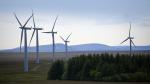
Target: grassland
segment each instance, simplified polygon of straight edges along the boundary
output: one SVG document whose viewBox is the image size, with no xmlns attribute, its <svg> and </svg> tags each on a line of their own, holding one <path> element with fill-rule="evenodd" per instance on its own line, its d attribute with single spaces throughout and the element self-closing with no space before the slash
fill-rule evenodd
<svg viewBox="0 0 150 84">
<path fill-rule="evenodd" d="M 27 73 L 23 72 L 23 53 L 0 53 L 0 84 L 150 84 L 145 82 L 146 83 L 141 82 L 137 83 L 137 82 L 105 82 L 100 82 L 84 81 L 68 81 L 62 80 L 64 81 L 58 80 L 46 80 L 47 78 L 47 73 L 49 69 L 50 65 L 50 58 L 51 54 L 49 53 L 40 53 L 41 64 L 36 64 L 34 63 L 35 55 L 34 53 L 30 53 L 29 56 L 29 72 Z M 63 53 L 57 53 L 56 56 L 57 59 L 63 59 L 64 55 Z M 71 57 L 83 53 L 79 52 L 81 53 L 70 53 L 70 55 Z"/>
</svg>

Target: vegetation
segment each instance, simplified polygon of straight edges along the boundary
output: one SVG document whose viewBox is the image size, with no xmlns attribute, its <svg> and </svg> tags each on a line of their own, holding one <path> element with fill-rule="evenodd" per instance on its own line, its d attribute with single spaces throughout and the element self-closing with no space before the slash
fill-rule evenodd
<svg viewBox="0 0 150 84">
<path fill-rule="evenodd" d="M 51 68 L 48 72 L 49 76 L 48 74 L 48 79 L 54 79 L 52 80 L 61 79 L 61 77 L 63 73 L 64 68 L 64 64 L 63 61 L 57 60 L 59 61 L 54 62 L 51 67 Z"/>
<path fill-rule="evenodd" d="M 69 60 L 73 59 L 72 58 L 67 61 L 63 62 L 64 64 L 63 69 L 64 67 L 63 72 L 62 76 L 61 76 L 63 80 L 47 80 L 48 77 L 47 74 L 52 64 L 51 63 L 49 60 L 49 54 L 47 54 L 48 57 L 45 59 L 43 59 L 43 56 L 46 56 L 42 54 L 41 61 L 41 63 L 39 64 L 35 64 L 35 59 L 32 59 L 30 58 L 29 67 L 29 72 L 27 73 L 23 72 L 23 63 L 22 58 L 18 58 L 20 57 L 20 53 L 18 56 L 18 53 L 8 53 L 5 55 L 1 53 L 0 54 L 0 84 L 43 84 L 41 83 L 46 84 L 149 84 L 149 82 L 94 82 L 97 81 L 93 79 L 95 78 L 98 79 L 102 76 L 101 74 L 103 73 L 99 72 L 94 71 L 96 70 L 91 70 L 90 73 L 91 78 L 93 81 L 80 81 L 68 80 L 67 74 L 68 75 L 67 69 Z M 144 72 L 139 72 L 137 73 L 131 73 L 127 75 L 124 73 L 120 74 L 119 76 L 117 75 L 113 76 L 116 78 L 118 78 L 118 80 L 121 80 L 117 77 L 119 77 L 121 76 L 124 80 L 128 77 L 126 76 L 131 76 L 132 78 L 140 76 L 139 80 L 142 80 L 142 78 L 149 80 L 148 79 L 140 75 Z M 34 56 L 34 55 L 30 54 L 30 57 L 35 57 Z M 97 69 L 99 69 L 102 67 L 100 65 L 99 68 L 97 66 Z M 149 77 L 150 77 L 150 76 L 144 73 L 145 75 Z M 133 76 L 134 74 L 138 74 L 134 76 Z M 84 64 L 87 65 L 88 65 L 88 63 Z M 6 58 L 8 59 L 4 59 L 4 57 Z M 82 75 L 86 74 L 87 73 L 82 74 Z M 83 76 L 81 77 L 83 80 Z M 82 70 L 85 71 L 86 69 Z M 109 78 L 104 78 L 106 79 L 110 78 L 108 77 Z M 21 55 L 22 57 L 24 56 L 22 55 Z M 97 75 L 92 75 L 95 74 Z"/>
<path fill-rule="evenodd" d="M 97 81 L 127 81 L 136 81 L 134 82 L 141 81 L 139 82 L 146 81 L 150 81 L 150 56 L 145 54 L 138 54 L 131 56 L 130 56 L 126 54 L 118 54 L 114 55 L 105 53 L 106 54 L 96 54 L 82 55 L 71 58 L 64 64 L 64 62 L 59 60 L 60 61 L 57 61 L 52 64 L 50 69 L 48 73 L 48 78 L 49 80 L 56 79 L 75 80 L 80 80 Z"/>
</svg>

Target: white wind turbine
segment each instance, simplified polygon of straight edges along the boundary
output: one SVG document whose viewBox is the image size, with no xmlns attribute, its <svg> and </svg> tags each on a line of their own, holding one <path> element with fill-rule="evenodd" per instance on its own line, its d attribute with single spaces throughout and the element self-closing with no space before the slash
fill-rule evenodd
<svg viewBox="0 0 150 84">
<path fill-rule="evenodd" d="M 60 37 L 65 43 L 65 52 L 67 58 L 68 55 L 68 42 L 71 42 L 67 40 L 69 39 L 68 38 L 71 36 L 72 32 L 65 40 L 64 38 L 60 36 Z"/>
<path fill-rule="evenodd" d="M 36 27 L 35 21 L 34 18 L 34 14 L 32 10 L 33 20 L 33 24 L 34 26 L 32 35 L 30 40 L 29 47 L 30 45 L 32 40 L 35 33 L 36 33 L 36 59 L 35 63 L 39 64 L 39 34 L 38 36 L 39 32 L 37 31 L 42 30 L 44 29 Z"/>
<path fill-rule="evenodd" d="M 58 33 L 56 32 L 54 32 L 55 25 L 58 17 L 58 15 L 55 20 L 51 31 L 47 32 L 42 32 L 45 33 L 51 33 L 52 37 L 52 41 L 53 47 L 52 51 L 53 57 L 52 61 L 55 61 L 54 57 L 55 55 L 55 40 L 54 35 Z"/>
<path fill-rule="evenodd" d="M 129 35 L 122 43 L 121 41 L 121 44 L 127 41 L 128 40 L 129 40 L 130 50 L 130 57 L 132 54 L 132 43 L 135 47 L 135 45 L 132 39 L 134 39 L 134 37 L 131 37 L 131 23 L 128 24 L 130 24 Z"/>
<path fill-rule="evenodd" d="M 31 30 L 31 28 L 30 27 L 26 27 L 27 24 L 30 19 L 31 19 L 32 15 L 28 18 L 24 25 L 22 26 L 21 22 L 20 22 L 15 13 L 14 14 L 14 15 L 18 22 L 20 26 L 19 28 L 21 29 L 21 33 L 20 46 L 20 51 L 21 53 L 21 48 L 23 37 L 23 33 L 24 35 L 24 72 L 28 72 L 28 55 L 27 52 L 28 54 L 27 45 L 27 30 Z"/>
</svg>

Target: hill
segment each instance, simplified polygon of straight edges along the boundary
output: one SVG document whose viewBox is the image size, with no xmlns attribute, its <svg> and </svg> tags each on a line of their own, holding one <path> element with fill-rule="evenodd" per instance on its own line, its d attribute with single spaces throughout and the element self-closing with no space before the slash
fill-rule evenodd
<svg viewBox="0 0 150 84">
<path fill-rule="evenodd" d="M 88 44 L 86 44 L 72 45 L 68 46 L 68 51 L 74 52 L 79 51 L 127 51 L 129 50 L 129 46 L 110 46 L 102 44 L 92 43 Z M 50 44 L 48 45 L 40 45 L 40 52 L 52 52 L 52 45 Z M 132 48 L 134 49 L 132 50 L 137 51 L 150 51 L 150 46 L 137 46 Z M 56 52 L 64 52 L 65 50 L 65 45 L 60 43 L 58 43 L 54 46 L 56 46 Z M 3 50 L 1 51 L 5 52 L 19 52 L 19 47 L 16 48 Z M 33 47 L 28 47 L 30 53 L 31 52 L 35 52 L 35 48 L 36 50 L 35 46 L 31 46 Z M 23 52 L 23 48 L 22 46 L 22 50 Z"/>
</svg>

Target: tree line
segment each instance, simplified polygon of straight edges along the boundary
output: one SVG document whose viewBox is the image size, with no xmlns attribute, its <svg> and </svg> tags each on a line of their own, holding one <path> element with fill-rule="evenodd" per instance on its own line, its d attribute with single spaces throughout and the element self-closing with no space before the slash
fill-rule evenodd
<svg viewBox="0 0 150 84">
<path fill-rule="evenodd" d="M 50 68 L 48 72 L 48 76 L 47 79 L 50 80 L 74 80 L 99 81 L 138 81 L 150 81 L 150 55 L 148 54 L 133 54 L 133 56 L 129 56 L 128 54 L 115 54 L 117 55 L 110 54 L 104 53 L 106 54 L 92 54 L 84 55 L 84 54 L 79 56 L 73 57 L 66 61 L 60 60 L 58 60 L 51 64 Z"/>
</svg>

